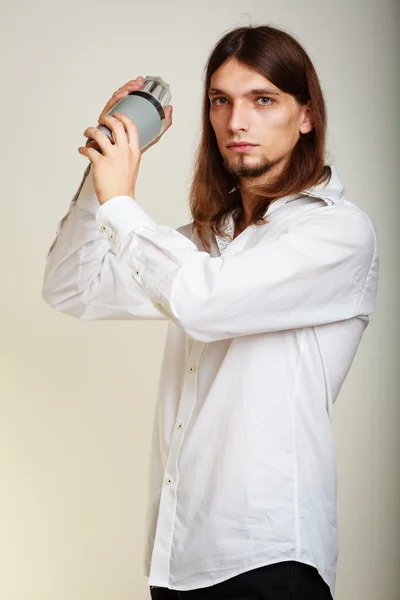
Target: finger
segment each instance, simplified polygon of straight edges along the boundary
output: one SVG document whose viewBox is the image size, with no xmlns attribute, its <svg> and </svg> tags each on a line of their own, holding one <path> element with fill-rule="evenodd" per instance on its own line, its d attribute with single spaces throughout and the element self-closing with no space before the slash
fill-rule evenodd
<svg viewBox="0 0 400 600">
<path fill-rule="evenodd" d="M 128 94 L 132 91 L 136 91 L 143 87 L 144 79 L 139 76 L 136 80 L 132 80 L 117 90 L 113 95 L 103 110 L 99 118 L 99 119 L 103 117 L 120 99 Z"/>
<path fill-rule="evenodd" d="M 169 111 L 167 116 L 167 120 L 170 126 L 172 124 L 173 110 L 173 106 L 171 105 L 168 106 Z"/>
<path fill-rule="evenodd" d="M 100 150 L 100 148 L 98 144 L 95 140 L 91 140 L 90 142 L 89 139 L 85 145 L 87 147 L 93 148 L 99 150 Z"/>
<path fill-rule="evenodd" d="M 100 115 L 99 119 L 105 115 L 114 107 L 117 102 L 127 95 L 132 91 L 138 91 L 142 85 L 136 84 L 132 84 L 129 88 L 125 88 L 122 90 L 115 92 L 114 94 L 105 107 Z"/>
<path fill-rule="evenodd" d="M 91 148 L 85 147 L 79 147 L 78 150 L 81 154 L 85 156 L 94 164 L 101 158 L 101 154 L 96 150 Z"/>
<path fill-rule="evenodd" d="M 113 98 L 118 98 L 122 95 L 124 95 L 135 89 L 139 89 L 143 86 L 144 82 L 143 78 L 139 78 L 136 80 L 132 80 L 128 82 L 122 86 L 113 94 Z"/>
<path fill-rule="evenodd" d="M 87 127 L 83 135 L 96 141 L 100 149 L 102 150 L 103 154 L 105 153 L 109 154 L 110 150 L 113 146 L 108 136 L 102 131 L 94 127 Z"/>
<path fill-rule="evenodd" d="M 138 78 L 129 81 L 119 88 L 117 91 L 120 91 L 125 89 L 132 85 L 139 84 L 139 85 L 143 85 L 144 81 L 144 78 L 141 76 L 136 77 Z"/>
<path fill-rule="evenodd" d="M 121 123 L 125 128 L 129 145 L 134 151 L 140 154 L 140 144 L 137 126 L 128 116 L 118 112 L 113 114 L 117 119 L 121 121 Z"/>
<path fill-rule="evenodd" d="M 161 132 L 163 135 L 172 124 L 172 105 L 169 105 L 165 110 L 165 118 L 162 123 L 162 127 Z"/>
<path fill-rule="evenodd" d="M 99 117 L 99 120 L 110 111 L 121 98 L 128 93 L 125 89 L 124 91 L 116 91 L 106 105 Z"/>
<path fill-rule="evenodd" d="M 172 105 L 169 105 L 165 110 L 165 122 L 170 123 L 172 123 Z"/>
<path fill-rule="evenodd" d="M 105 115 L 101 120 L 100 124 L 104 124 L 112 131 L 112 135 L 116 145 L 117 144 L 122 148 L 127 146 L 129 142 L 127 136 L 125 129 L 124 124 L 122 123 L 116 118 L 112 115 Z"/>
</svg>

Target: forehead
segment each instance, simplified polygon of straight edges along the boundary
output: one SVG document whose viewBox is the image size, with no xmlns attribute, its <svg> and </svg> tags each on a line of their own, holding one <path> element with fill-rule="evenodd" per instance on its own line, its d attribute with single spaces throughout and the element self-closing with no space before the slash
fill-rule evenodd
<svg viewBox="0 0 400 600">
<path fill-rule="evenodd" d="M 256 71 L 232 58 L 227 61 L 216 71 L 212 74 L 210 82 L 210 88 L 216 88 L 232 94 L 240 94 L 245 92 L 252 88 L 267 88 L 273 92 L 279 93 L 281 95 L 285 94 L 268 79 Z"/>
</svg>

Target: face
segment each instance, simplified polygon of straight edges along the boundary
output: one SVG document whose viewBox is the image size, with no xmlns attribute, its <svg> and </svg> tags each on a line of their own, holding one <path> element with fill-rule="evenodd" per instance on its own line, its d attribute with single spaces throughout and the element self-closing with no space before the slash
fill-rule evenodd
<svg viewBox="0 0 400 600">
<path fill-rule="evenodd" d="M 209 93 L 210 103 L 209 117 L 216 136 L 218 147 L 222 156 L 226 170 L 240 179 L 260 177 L 273 169 L 283 168 L 301 134 L 309 132 L 313 127 L 309 107 L 299 105 L 293 96 L 282 91 L 260 74 L 243 65 L 233 58 L 224 63 L 211 77 Z M 231 143 L 248 142 L 254 146 L 238 148 L 228 147 Z"/>
</svg>

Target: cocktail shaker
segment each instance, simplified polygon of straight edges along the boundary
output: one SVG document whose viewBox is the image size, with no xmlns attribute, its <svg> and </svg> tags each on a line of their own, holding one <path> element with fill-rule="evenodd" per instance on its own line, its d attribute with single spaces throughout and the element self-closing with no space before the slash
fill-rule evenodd
<svg viewBox="0 0 400 600">
<path fill-rule="evenodd" d="M 127 115 L 137 126 L 139 139 L 140 149 L 142 150 L 147 146 L 160 134 L 162 126 L 162 121 L 165 117 L 165 109 L 170 104 L 171 98 L 170 87 L 161 77 L 155 76 L 146 76 L 142 88 L 139 90 L 130 92 L 129 94 L 118 101 L 106 114 L 111 115 L 117 112 Z M 96 128 L 102 131 L 111 139 L 113 139 L 111 130 L 105 125 L 99 124 Z M 86 143 L 86 145 L 94 138 L 89 138 Z"/>
</svg>

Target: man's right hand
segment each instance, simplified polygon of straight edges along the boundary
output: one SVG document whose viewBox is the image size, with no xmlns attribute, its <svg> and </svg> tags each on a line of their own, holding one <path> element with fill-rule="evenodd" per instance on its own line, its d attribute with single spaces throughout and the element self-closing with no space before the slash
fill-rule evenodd
<svg viewBox="0 0 400 600">
<path fill-rule="evenodd" d="M 139 90 L 143 87 L 144 79 L 139 76 L 138 78 L 128 82 L 116 91 L 107 103 L 102 111 L 98 121 L 107 114 L 118 101 L 130 93 L 130 92 Z M 172 105 L 169 105 L 165 110 L 165 118 L 162 122 L 162 127 L 159 136 L 144 148 L 141 152 L 143 154 L 147 149 L 156 144 L 172 124 Z M 91 147 L 99 150 L 100 148 L 95 140 L 91 140 L 87 145 L 87 147 Z"/>
</svg>

